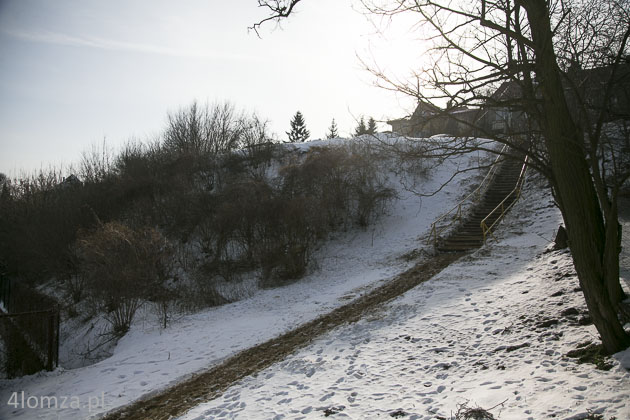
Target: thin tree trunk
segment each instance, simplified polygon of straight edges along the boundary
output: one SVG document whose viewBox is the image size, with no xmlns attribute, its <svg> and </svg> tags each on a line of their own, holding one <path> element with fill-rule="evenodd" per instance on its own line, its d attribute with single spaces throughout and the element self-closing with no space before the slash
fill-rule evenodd
<svg viewBox="0 0 630 420">
<path fill-rule="evenodd" d="M 616 311 L 618 311 L 618 306 L 625 297 L 623 290 L 619 281 L 619 256 L 621 249 L 621 226 L 618 221 L 618 205 L 616 193 L 613 193 L 613 198 L 611 201 L 609 213 L 606 218 L 606 239 L 604 255 L 604 266 L 608 292 L 611 303 Z"/>
<path fill-rule="evenodd" d="M 546 0 L 521 0 L 530 24 L 534 44 L 536 72 L 543 99 L 543 111 L 547 116 L 544 128 L 545 142 L 553 170 L 554 180 L 562 205 L 561 209 L 567 230 L 570 247 L 574 263 L 591 317 L 601 337 L 604 347 L 608 353 L 614 353 L 624 349 L 630 345 L 630 337 L 623 329 L 618 319 L 615 307 L 611 301 L 609 291 L 610 284 L 615 282 L 612 276 L 615 270 L 606 265 L 616 263 L 612 253 L 606 253 L 607 231 L 585 155 L 582 134 L 573 122 L 565 98 L 555 54 L 553 48 L 551 27 Z M 618 266 L 618 254 L 616 260 Z"/>
</svg>

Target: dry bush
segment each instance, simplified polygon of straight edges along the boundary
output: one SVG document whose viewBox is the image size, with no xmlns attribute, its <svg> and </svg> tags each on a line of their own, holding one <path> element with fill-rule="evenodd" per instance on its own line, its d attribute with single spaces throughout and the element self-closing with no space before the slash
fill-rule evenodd
<svg viewBox="0 0 630 420">
<path fill-rule="evenodd" d="M 300 196 L 307 196 L 315 198 L 320 209 L 325 215 L 329 226 L 325 233 L 341 226 L 345 227 L 355 223 L 364 227 L 382 212 L 387 201 L 395 197 L 394 191 L 386 186 L 377 164 L 369 148 L 354 145 L 347 147 L 312 148 L 303 163 L 285 167 L 282 172 L 284 183 L 284 195 L 289 197 Z"/>
<path fill-rule="evenodd" d="M 352 198 L 355 203 L 355 220 L 360 226 L 365 227 L 369 225 L 375 217 L 383 213 L 387 203 L 395 197 L 395 191 L 391 188 L 385 187 L 385 181 L 378 169 L 377 164 L 368 150 L 364 150 L 363 153 L 354 153 L 348 158 L 347 167 L 350 174 L 350 181 Z"/>
<path fill-rule="evenodd" d="M 480 407 L 471 407 L 466 403 L 459 404 L 455 417 L 456 420 L 496 420 L 495 416 L 489 411 L 495 408 L 502 405 L 505 401 L 487 410 Z"/>
<path fill-rule="evenodd" d="M 81 301 L 84 296 L 86 289 L 86 281 L 83 275 L 75 274 L 67 277 L 64 282 L 64 288 L 66 293 L 73 303 L 75 304 Z"/>
<path fill-rule="evenodd" d="M 170 294 L 166 284 L 169 273 L 171 254 L 171 246 L 154 228 L 132 229 L 120 222 L 109 222 L 92 232 L 82 232 L 77 242 L 75 250 L 79 263 L 79 270 L 86 280 L 88 291 L 106 312 L 114 334 L 122 335 L 128 330 L 136 312 L 143 300 L 152 300 L 160 302 L 169 301 Z"/>
<path fill-rule="evenodd" d="M 493 420 L 496 418 L 492 414 L 482 408 L 476 407 L 478 408 L 467 408 L 469 407 L 464 408 L 460 407 L 457 412 L 455 418 L 458 420 Z"/>
</svg>

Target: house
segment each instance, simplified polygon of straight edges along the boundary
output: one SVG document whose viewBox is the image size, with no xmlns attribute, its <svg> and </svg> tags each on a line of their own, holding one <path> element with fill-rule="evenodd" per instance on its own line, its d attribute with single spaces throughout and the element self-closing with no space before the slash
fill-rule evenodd
<svg viewBox="0 0 630 420">
<path fill-rule="evenodd" d="M 392 132 L 411 137 L 428 137 L 438 134 L 447 134 L 455 136 L 472 135 L 474 125 L 479 116 L 479 109 L 473 109 L 465 107 L 455 107 L 443 109 L 424 101 L 420 101 L 417 106 L 413 114 L 409 117 L 387 121 L 392 127 Z"/>
<path fill-rule="evenodd" d="M 484 106 L 476 108 L 458 107 L 449 107 L 442 109 L 424 101 L 420 101 L 415 111 L 410 117 L 388 121 L 394 133 L 414 137 L 429 137 L 436 134 L 448 134 L 456 136 L 509 134 L 531 131 L 527 114 L 524 109 L 522 84 L 516 81 L 506 81 L 501 84 L 498 89 L 487 98 Z M 568 105 L 576 121 L 581 121 L 586 117 L 592 121 L 599 116 L 600 111 L 604 109 L 604 121 L 612 121 L 621 119 L 630 120 L 630 63 L 618 65 L 615 76 L 614 87 L 607 95 L 606 87 L 612 71 L 612 66 L 589 69 L 581 69 L 575 66 L 568 70 L 563 82 Z"/>
<path fill-rule="evenodd" d="M 388 124 L 392 126 L 392 132 L 411 137 L 427 137 L 433 135 L 436 128 L 434 123 L 435 117 L 442 111 L 438 107 L 420 100 L 413 114 L 409 117 L 388 121 Z"/>
</svg>

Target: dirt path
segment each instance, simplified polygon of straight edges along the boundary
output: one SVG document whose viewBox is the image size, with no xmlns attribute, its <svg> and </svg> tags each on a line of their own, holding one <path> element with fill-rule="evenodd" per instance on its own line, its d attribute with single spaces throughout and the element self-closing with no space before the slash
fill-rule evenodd
<svg viewBox="0 0 630 420">
<path fill-rule="evenodd" d="M 241 352 L 228 359 L 224 363 L 148 398 L 119 409 L 106 416 L 105 420 L 123 419 L 128 420 L 166 420 L 183 414 L 188 410 L 203 402 L 213 399 L 220 395 L 234 383 L 243 378 L 256 373 L 280 361 L 309 343 L 315 338 L 344 323 L 356 322 L 368 311 L 400 295 L 437 274 L 464 254 L 460 253 L 439 255 L 426 262 L 418 264 L 386 284 L 359 298 L 352 302 L 276 338 Z"/>
</svg>

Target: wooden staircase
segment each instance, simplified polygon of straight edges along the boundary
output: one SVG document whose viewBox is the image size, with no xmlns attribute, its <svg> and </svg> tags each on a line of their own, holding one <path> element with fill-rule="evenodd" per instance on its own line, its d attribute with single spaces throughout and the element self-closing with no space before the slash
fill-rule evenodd
<svg viewBox="0 0 630 420">
<path fill-rule="evenodd" d="M 502 162 L 487 189 L 477 204 L 469 211 L 469 215 L 459 223 L 447 237 L 436 239 L 436 249 L 441 252 L 462 252 L 480 247 L 484 243 L 486 234 L 491 232 L 492 228 L 511 206 L 519 196 L 520 190 L 524 173 L 524 160 L 509 159 Z"/>
</svg>

